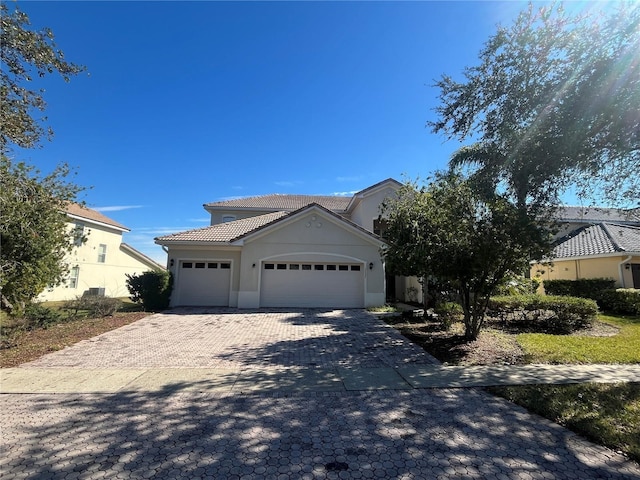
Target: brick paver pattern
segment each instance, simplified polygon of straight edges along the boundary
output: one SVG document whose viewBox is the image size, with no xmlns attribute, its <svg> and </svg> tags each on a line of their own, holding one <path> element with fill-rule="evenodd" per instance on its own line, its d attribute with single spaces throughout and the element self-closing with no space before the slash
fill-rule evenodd
<svg viewBox="0 0 640 480">
<path fill-rule="evenodd" d="M 2 454 L 0 458 L 0 477 L 15 479 L 179 478 L 242 479 L 578 479 L 640 479 L 640 467 L 614 452 L 591 443 L 556 425 L 478 389 L 427 389 L 348 392 L 252 393 L 206 393 L 169 388 L 159 392 L 121 392 L 113 394 L 63 394 L 1 395 Z M 434 361 L 367 312 L 256 312 L 252 313 L 215 311 L 209 314 L 195 310 L 192 315 L 168 314 L 156 315 L 31 363 L 39 368 L 128 366 L 133 367 L 271 367 L 303 366 L 308 368 L 333 366 L 374 367 Z"/>
</svg>

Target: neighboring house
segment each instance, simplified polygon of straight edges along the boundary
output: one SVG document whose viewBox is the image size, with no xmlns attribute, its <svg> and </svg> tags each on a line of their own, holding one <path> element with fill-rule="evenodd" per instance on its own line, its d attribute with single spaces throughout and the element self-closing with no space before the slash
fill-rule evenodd
<svg viewBox="0 0 640 480">
<path fill-rule="evenodd" d="M 204 204 L 204 208 L 211 214 L 211 226 L 155 238 L 156 242 L 167 249 L 169 266 L 174 275 L 174 287 L 171 299 L 172 306 L 227 306 L 244 308 L 283 307 L 359 308 L 385 304 L 385 272 L 381 252 L 384 242 L 381 237 L 380 206 L 386 197 L 395 195 L 401 184 L 393 179 L 388 179 L 356 193 L 353 197 L 304 195 L 267 195 Z"/>
<path fill-rule="evenodd" d="M 548 262 L 532 265 L 531 276 L 542 280 L 559 279 L 611 278 L 616 280 L 616 286 L 624 288 L 640 288 L 640 219 L 631 212 L 618 209 L 567 207 L 560 211 L 561 230 L 556 239 L 552 257 Z"/>
<path fill-rule="evenodd" d="M 138 274 L 151 270 L 164 270 L 164 267 L 122 241 L 122 234 L 129 231 L 128 228 L 98 212 L 75 204 L 69 204 L 66 212 L 68 219 L 68 229 L 73 232 L 75 245 L 73 250 L 66 259 L 69 268 L 68 277 L 64 284 L 46 289 L 38 297 L 38 301 L 56 301 L 73 299 L 84 294 L 104 295 L 111 297 L 125 297 L 129 295 L 126 285 L 126 274 Z"/>
</svg>

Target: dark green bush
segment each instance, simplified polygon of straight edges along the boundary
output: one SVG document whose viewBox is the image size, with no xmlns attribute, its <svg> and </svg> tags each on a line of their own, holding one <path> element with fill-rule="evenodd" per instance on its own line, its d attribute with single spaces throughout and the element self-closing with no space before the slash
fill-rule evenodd
<svg viewBox="0 0 640 480">
<path fill-rule="evenodd" d="M 602 292 L 600 298 L 598 299 L 598 303 L 603 310 L 614 313 L 626 315 L 640 315 L 640 289 L 610 289 Z"/>
<path fill-rule="evenodd" d="M 127 286 L 133 302 L 141 303 L 146 311 L 159 311 L 168 308 L 173 284 L 172 274 L 167 271 L 148 271 L 138 275 L 127 275 Z"/>
<path fill-rule="evenodd" d="M 26 322 L 25 326 L 27 329 L 40 328 L 46 328 L 51 325 L 61 322 L 63 319 L 63 315 L 57 310 L 49 308 L 37 303 L 33 303 L 26 306 L 22 315 Z"/>
<path fill-rule="evenodd" d="M 590 279 L 566 280 L 544 280 L 544 287 L 546 295 L 556 295 L 569 296 L 594 299 L 598 300 L 603 291 L 613 289 L 615 285 L 615 280 L 607 278 L 594 278 Z"/>
<path fill-rule="evenodd" d="M 563 296 L 520 295 L 516 296 L 502 296 L 492 297 L 489 303 L 489 311 L 506 323 L 519 324 L 528 329 L 549 333 L 566 334 L 591 325 L 598 313 L 598 306 L 594 300 L 582 298 Z"/>
<path fill-rule="evenodd" d="M 122 302 L 115 298 L 107 297 L 96 295 L 84 295 L 65 302 L 62 308 L 68 311 L 70 317 L 75 318 L 79 317 L 81 313 L 85 313 L 90 318 L 99 318 L 115 314 L 121 306 Z"/>
</svg>

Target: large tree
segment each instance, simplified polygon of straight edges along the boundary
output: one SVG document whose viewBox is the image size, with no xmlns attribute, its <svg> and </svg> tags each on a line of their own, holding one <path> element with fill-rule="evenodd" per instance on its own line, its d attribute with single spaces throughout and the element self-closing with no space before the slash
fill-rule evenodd
<svg viewBox="0 0 640 480">
<path fill-rule="evenodd" d="M 3 1 L 0 5 L 0 58 L 1 62 L 0 79 L 0 288 L 2 309 L 10 310 L 22 306 L 38 294 L 48 285 L 55 285 L 63 279 L 66 269 L 64 258 L 73 245 L 66 229 L 64 210 L 68 202 L 74 201 L 81 188 L 67 180 L 71 170 L 65 165 L 57 166 L 49 175 L 43 176 L 32 167 L 14 160 L 12 147 L 31 148 L 39 146 L 43 136 L 51 137 L 51 129 L 44 126 L 45 118 L 39 117 L 46 107 L 42 89 L 33 89 L 38 77 L 57 72 L 67 81 L 70 76 L 81 72 L 85 68 L 66 61 L 62 51 L 58 50 L 51 29 L 32 30 L 28 16 L 16 7 L 10 9 Z"/>
<path fill-rule="evenodd" d="M 47 28 L 32 31 L 28 16 L 16 7 L 10 9 L 3 1 L 0 5 L 0 55 L 2 67 L 0 74 L 0 151 L 6 154 L 11 144 L 24 148 L 32 148 L 39 145 L 42 137 L 46 134 L 49 139 L 53 133 L 50 127 L 42 126 L 47 117 L 37 117 L 47 108 L 42 89 L 34 89 L 34 79 L 58 72 L 66 82 L 70 77 L 83 71 L 85 67 L 74 64 L 65 60 L 63 52 L 57 48 L 52 31 Z"/>
<path fill-rule="evenodd" d="M 538 221 L 537 212 L 518 209 L 505 195 L 479 193 L 471 181 L 455 173 L 436 173 L 429 185 L 420 187 L 414 182 L 405 183 L 395 198 L 387 201 L 382 208 L 388 226 L 385 235 L 389 243 L 383 252 L 390 272 L 403 275 L 432 276 L 438 281 L 450 285 L 458 296 L 464 312 L 465 336 L 468 340 L 477 338 L 484 321 L 484 316 L 490 296 L 509 272 L 527 269 L 530 258 L 540 258 L 548 251 L 550 231 L 546 223 Z"/>
<path fill-rule="evenodd" d="M 501 27 L 488 40 L 479 55 L 479 65 L 466 68 L 462 82 L 444 74 L 435 84 L 440 89 L 437 119 L 428 123 L 434 132 L 444 134 L 447 138 L 474 142 L 455 152 L 450 165 L 468 167 L 478 186 L 487 191 L 500 188 L 507 192 L 520 208 L 530 203 L 554 204 L 567 188 L 575 188 L 579 195 L 591 200 L 630 206 L 640 206 L 640 69 L 640 3 L 616 3 L 616 10 L 608 14 L 602 12 L 578 15 L 568 15 L 561 4 L 553 4 L 537 10 L 531 5 L 521 13 L 510 27 Z"/>
</svg>

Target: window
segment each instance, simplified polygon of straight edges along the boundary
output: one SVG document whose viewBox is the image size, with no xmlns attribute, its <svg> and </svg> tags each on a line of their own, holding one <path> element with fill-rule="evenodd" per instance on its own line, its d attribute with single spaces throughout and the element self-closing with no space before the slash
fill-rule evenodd
<svg viewBox="0 0 640 480">
<path fill-rule="evenodd" d="M 299 264 L 290 264 L 289 267 L 290 270 L 299 270 L 300 267 Z"/>
<path fill-rule="evenodd" d="M 68 287 L 70 288 L 74 288 L 74 289 L 78 287 L 79 271 L 79 266 L 73 266 L 70 271 L 70 275 L 68 281 Z"/>
<path fill-rule="evenodd" d="M 267 270 L 273 270 L 274 268 L 274 264 L 272 264 L 266 263 L 268 264 L 264 264 L 264 268 Z"/>
<path fill-rule="evenodd" d="M 195 264 L 195 268 L 198 269 L 204 269 L 205 267 L 205 262 L 196 262 Z"/>
<path fill-rule="evenodd" d="M 75 224 L 74 233 L 74 245 L 76 246 L 80 246 L 83 244 L 84 238 L 84 224 L 82 223 L 77 223 Z"/>
<path fill-rule="evenodd" d="M 285 264 L 277 264 L 277 269 L 280 270 L 286 270 L 287 265 Z"/>
<path fill-rule="evenodd" d="M 211 269 L 216 269 L 218 268 L 218 264 L 216 263 L 208 263 L 207 267 Z"/>
<path fill-rule="evenodd" d="M 348 265 L 339 265 L 339 271 L 348 271 Z"/>
<path fill-rule="evenodd" d="M 387 227 L 387 223 L 385 219 L 374 219 L 373 222 L 373 233 L 383 238 L 385 238 Z"/>
<path fill-rule="evenodd" d="M 307 264 L 303 264 L 302 266 L 302 270 L 311 270 L 311 265 Z"/>
<path fill-rule="evenodd" d="M 107 245 L 103 244 L 100 244 L 98 248 L 98 263 L 105 263 L 106 259 L 106 257 Z"/>
<path fill-rule="evenodd" d="M 360 271 L 360 265 L 351 265 L 351 271 Z"/>
<path fill-rule="evenodd" d="M 220 266 L 221 269 L 230 269 L 230 263 L 221 263 Z"/>
<path fill-rule="evenodd" d="M 236 220 L 236 216 L 232 215 L 224 215 L 222 218 L 222 222 L 224 223 L 231 222 Z"/>
<path fill-rule="evenodd" d="M 337 265 L 327 265 L 326 268 L 328 271 L 335 271 L 337 267 L 335 266 Z"/>
<path fill-rule="evenodd" d="M 314 264 L 314 269 L 318 271 L 323 270 L 324 270 L 324 265 L 320 265 L 316 264 L 315 266 Z"/>
<path fill-rule="evenodd" d="M 193 266 L 192 262 L 183 262 L 182 266 L 184 267 L 182 268 L 192 268 Z"/>
</svg>

